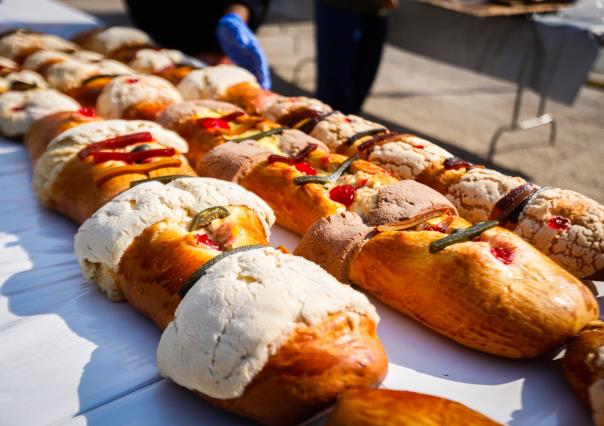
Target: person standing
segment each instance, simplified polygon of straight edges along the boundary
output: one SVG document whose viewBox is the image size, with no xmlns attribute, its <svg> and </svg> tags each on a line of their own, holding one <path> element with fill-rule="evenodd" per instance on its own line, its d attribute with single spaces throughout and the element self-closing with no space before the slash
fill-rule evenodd
<svg viewBox="0 0 604 426">
<path fill-rule="evenodd" d="M 380 63 L 388 28 L 388 13 L 398 6 L 398 0 L 316 0 L 315 6 L 316 40 L 318 56 L 317 65 L 317 97 L 334 108 L 345 113 L 358 113 L 371 88 Z"/>
</svg>

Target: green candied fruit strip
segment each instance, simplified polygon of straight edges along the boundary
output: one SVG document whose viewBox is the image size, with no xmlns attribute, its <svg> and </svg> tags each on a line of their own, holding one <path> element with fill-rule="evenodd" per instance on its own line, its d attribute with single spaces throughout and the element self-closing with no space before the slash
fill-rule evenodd
<svg viewBox="0 0 604 426">
<path fill-rule="evenodd" d="M 232 142 L 237 143 L 242 142 L 246 140 L 259 140 L 265 137 L 276 135 L 280 135 L 286 129 L 282 128 L 274 128 L 276 129 L 271 129 L 263 132 L 259 132 L 248 136 L 234 139 L 225 139 L 226 142 Z"/>
<path fill-rule="evenodd" d="M 430 253 L 436 253 L 451 245 L 471 240 L 479 236 L 485 231 L 498 225 L 500 223 L 495 220 L 491 220 L 478 223 L 465 229 L 459 229 L 448 235 L 438 240 L 431 242 L 429 248 Z"/>
<path fill-rule="evenodd" d="M 358 160 L 358 155 L 353 155 L 339 165 L 337 169 L 331 174 L 326 176 L 325 175 L 319 176 L 320 175 L 310 176 L 299 176 L 294 178 L 293 182 L 297 185 L 303 185 L 311 183 L 323 184 L 323 185 L 334 182 L 352 165 L 352 163 Z"/>
<path fill-rule="evenodd" d="M 259 245 L 246 245 L 248 246 L 243 246 L 224 252 L 213 258 L 206 263 L 192 274 L 189 278 L 184 284 L 179 291 L 179 295 L 183 298 L 199 279 L 205 275 L 208 269 L 223 259 L 227 257 L 235 254 L 241 252 L 257 249 L 265 248 L 265 246 Z"/>
<path fill-rule="evenodd" d="M 215 206 L 203 210 L 198 213 L 193 219 L 189 227 L 189 232 L 191 232 L 206 226 L 214 220 L 217 219 L 223 219 L 230 215 L 229 211 L 225 207 L 221 206 Z"/>
<path fill-rule="evenodd" d="M 182 178 L 192 178 L 196 176 L 184 175 L 164 175 L 166 176 L 162 176 L 145 179 L 138 180 L 130 182 L 130 188 L 143 183 L 155 181 L 165 184 L 169 183 L 174 180 Z"/>
</svg>

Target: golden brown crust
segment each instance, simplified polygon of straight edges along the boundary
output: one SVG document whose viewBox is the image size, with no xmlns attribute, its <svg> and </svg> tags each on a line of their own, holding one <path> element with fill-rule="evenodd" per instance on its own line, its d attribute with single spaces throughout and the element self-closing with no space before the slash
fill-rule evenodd
<svg viewBox="0 0 604 426">
<path fill-rule="evenodd" d="M 216 255 L 217 251 L 211 250 L 205 245 L 196 244 L 193 236 L 182 227 L 165 221 L 153 225 L 148 228 L 132 242 L 122 257 L 116 278 L 116 282 L 128 302 L 143 314 L 152 319 L 162 331 L 174 317 L 174 313 L 181 299 L 178 292 L 186 281 L 193 273 Z M 269 245 L 262 222 L 253 211 L 245 207 L 234 207 L 239 211 L 219 221 L 213 237 L 227 249 L 248 245 Z"/>
<path fill-rule="evenodd" d="M 277 162 L 269 165 L 263 163 L 257 166 L 238 183 L 244 187 L 260 196 L 274 211 L 277 219 L 277 223 L 299 234 L 304 234 L 309 227 L 320 218 L 329 216 L 343 210 L 343 206 L 339 203 L 330 200 L 327 192 L 323 186 L 318 184 L 296 185 L 293 182 L 294 177 L 301 175 L 292 166 L 284 163 Z"/>
<path fill-rule="evenodd" d="M 114 76 L 98 76 L 88 81 L 84 84 L 71 90 L 68 94 L 76 100 L 83 106 L 88 107 L 95 107 L 98 98 L 103 89 L 113 80 Z"/>
<path fill-rule="evenodd" d="M 381 233 L 368 241 L 351 264 L 350 279 L 386 303 L 440 333 L 466 346 L 486 352 L 512 358 L 536 356 L 562 345 L 589 323 L 597 318 L 598 308 L 595 298 L 581 282 L 511 232 L 500 227 L 483 232 L 479 241 L 454 244 L 435 254 L 429 253 L 428 244 L 444 235 L 433 231 L 405 231 Z M 514 260 L 508 265 L 497 259 L 491 249 L 500 247 L 513 253 Z M 468 223 L 460 218 L 456 218 L 457 223 L 448 224 L 450 228 L 467 227 Z"/>
<path fill-rule="evenodd" d="M 187 157 L 195 169 L 199 163 L 206 154 L 212 149 L 226 142 L 228 138 L 237 138 L 240 134 L 250 130 L 264 131 L 275 128 L 279 126 L 275 123 L 249 116 L 242 116 L 233 121 L 238 129 L 228 131 L 217 129 L 210 131 L 202 130 L 197 122 L 197 119 L 189 120 L 188 124 L 183 123 L 179 127 L 178 133 L 189 142 L 189 150 Z"/>
<path fill-rule="evenodd" d="M 327 426 L 443 426 L 495 426 L 499 424 L 475 411 L 459 403 L 440 397 L 412 392 L 381 389 L 354 389 L 347 392 L 341 396 L 327 421 Z"/>
<path fill-rule="evenodd" d="M 604 346 L 604 323 L 599 320 L 591 324 L 576 337 L 572 341 L 567 348 L 563 363 L 563 367 L 566 378 L 575 392 L 586 406 L 590 407 L 589 388 L 597 379 L 604 377 L 604 369 L 595 364 L 597 356 L 598 349 Z"/>
<path fill-rule="evenodd" d="M 91 42 L 94 37 L 100 32 L 107 28 L 103 27 L 94 27 L 94 28 L 78 33 L 72 37 L 71 41 L 77 44 L 82 47 L 86 50 L 91 50 Z"/>
<path fill-rule="evenodd" d="M 54 65 L 64 61 L 65 59 L 58 57 L 54 57 L 56 58 L 51 58 L 45 61 L 35 68 L 33 70 L 37 72 L 43 76 L 45 78 L 49 77 L 48 76 L 48 71 L 50 67 Z"/>
<path fill-rule="evenodd" d="M 345 390 L 357 387 L 372 387 L 378 385 L 386 374 L 388 363 L 384 349 L 377 336 L 375 323 L 363 315 L 358 322 L 352 321 L 343 313 L 333 314 L 320 324 L 311 327 L 305 326 L 298 328 L 275 355 L 271 356 L 263 369 L 248 386 L 241 397 L 227 400 L 220 400 L 197 393 L 204 399 L 219 407 L 266 424 L 282 425 L 297 424 L 329 406 Z"/>
<path fill-rule="evenodd" d="M 164 78 L 174 85 L 178 85 L 194 68 L 190 66 L 186 65 L 177 65 L 173 66 L 170 66 L 156 72 L 154 74 Z"/>
<path fill-rule="evenodd" d="M 108 180 L 100 185 L 94 183 L 95 170 L 100 166 L 94 166 L 91 160 L 81 161 L 75 156 L 65 165 L 52 186 L 48 203 L 49 207 L 65 215 L 80 225 L 97 210 L 116 195 L 129 188 L 131 182 L 159 176 L 178 175 L 197 176 L 186 161 L 181 161 L 180 167 L 167 167 L 151 171 L 147 174 L 140 174 L 132 173 L 119 175 Z"/>
<path fill-rule="evenodd" d="M 139 102 L 128 107 L 124 111 L 121 118 L 128 120 L 144 120 L 155 121 L 161 112 L 166 108 L 172 104 L 172 102 L 151 102 Z"/>
<path fill-rule="evenodd" d="M 153 48 L 153 46 L 149 44 L 136 44 L 134 45 L 127 45 L 119 48 L 110 53 L 109 58 L 127 64 L 135 58 L 138 51 L 144 49 L 149 48 Z"/>
<path fill-rule="evenodd" d="M 271 100 L 279 97 L 280 96 L 268 90 L 263 89 L 255 85 L 248 82 L 242 82 L 229 87 L 221 100 L 232 103 L 246 110 L 250 115 L 260 115 L 260 112 L 264 110 L 266 102 L 271 102 Z"/>
<path fill-rule="evenodd" d="M 99 121 L 100 118 L 87 116 L 77 112 L 68 111 L 70 112 L 58 112 L 44 117 L 34 122 L 29 128 L 24 138 L 23 142 L 30 155 L 33 165 L 37 160 L 45 151 L 50 141 L 63 132 L 73 127 L 93 121 Z"/>
</svg>

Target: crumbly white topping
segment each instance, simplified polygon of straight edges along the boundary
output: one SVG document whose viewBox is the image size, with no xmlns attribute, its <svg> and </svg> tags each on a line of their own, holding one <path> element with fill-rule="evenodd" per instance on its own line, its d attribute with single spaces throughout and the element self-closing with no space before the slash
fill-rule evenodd
<svg viewBox="0 0 604 426">
<path fill-rule="evenodd" d="M 165 185 L 157 182 L 149 182 L 138 185 L 118 195 L 102 207 L 80 227 L 75 237 L 75 254 L 87 279 L 100 285 L 107 294 L 114 295 L 119 294 L 119 290 L 112 279 L 99 280 L 99 271 L 106 270 L 117 272 L 123 254 L 135 238 L 151 225 L 166 219 L 181 225 L 185 230 L 195 215 L 201 210 L 219 205 L 224 206 L 246 206 L 255 211 L 264 224 L 267 237 L 275 220 L 273 212 L 267 204 L 254 194 L 235 184 L 210 178 L 180 178 Z"/>
<path fill-rule="evenodd" d="M 87 79 L 93 76 L 103 74 L 117 75 L 134 73 L 132 69 L 125 65 L 116 61 L 107 59 L 97 62 L 89 62 L 74 58 L 70 58 L 61 62 L 55 64 L 49 67 L 46 73 L 47 79 L 51 86 L 59 90 L 64 91 L 72 90 L 78 87 Z"/>
<path fill-rule="evenodd" d="M 273 212 L 266 202 L 256 195 L 244 189 L 240 186 L 226 181 L 210 178 L 203 178 L 203 185 L 200 184 L 200 178 L 184 178 L 171 182 L 169 185 L 191 193 L 194 197 L 196 202 L 195 206 L 200 210 L 206 207 L 199 207 L 206 205 L 210 207 L 217 205 L 244 205 L 255 211 L 262 221 L 265 229 L 266 235 L 269 235 L 271 226 L 275 223 L 275 217 Z"/>
<path fill-rule="evenodd" d="M 215 398 L 226 399 L 242 396 L 247 386 L 262 369 L 271 355 L 275 354 L 297 327 L 304 325 L 315 326 L 333 313 L 346 312 L 351 321 L 357 321 L 360 315 L 367 315 L 377 322 L 378 318 L 375 309 L 364 295 L 341 283 L 315 264 L 300 257 L 284 254 L 272 247 L 233 254 L 208 269 L 206 274 L 192 287 L 178 307 L 175 316 L 162 335 L 157 352 L 157 361 L 162 375 L 189 389 L 198 391 Z"/>
<path fill-rule="evenodd" d="M 42 76 L 35 72 L 30 70 L 22 70 L 20 71 L 16 71 L 9 74 L 6 77 L 0 78 L 0 93 L 10 90 L 12 83 L 18 81 L 36 85 L 38 88 L 45 89 L 49 87 L 46 82 Z"/>
<path fill-rule="evenodd" d="M 148 131 L 152 134 L 155 141 L 165 146 L 172 147 L 184 154 L 188 151 L 188 145 L 179 135 L 152 122 L 139 120 L 128 121 L 124 120 L 107 120 L 105 121 L 92 122 L 77 126 L 62 133 L 50 142 L 45 152 L 36 163 L 34 169 L 32 183 L 34 190 L 42 203 L 46 203 L 49 197 L 50 191 L 54 182 L 59 175 L 66 163 L 70 161 L 84 147 L 89 144 L 122 135 L 138 132 Z"/>
<path fill-rule="evenodd" d="M 451 185 L 448 189 L 447 198 L 452 202 L 459 212 L 459 215 L 473 223 L 486 220 L 488 219 L 493 208 L 499 199 L 506 195 L 515 188 L 526 183 L 524 179 L 517 177 L 508 176 L 493 170 L 481 168 L 474 168 L 465 173 L 458 182 Z"/>
<path fill-rule="evenodd" d="M 58 51 L 48 50 L 40 50 L 28 56 L 23 64 L 23 68 L 33 70 L 38 70 L 38 68 L 49 61 L 61 61 L 68 60 L 73 58 L 72 56 L 66 53 Z"/>
<path fill-rule="evenodd" d="M 369 160 L 390 172 L 396 177 L 400 179 L 414 179 L 426 170 L 430 166 L 441 162 L 447 158 L 452 157 L 452 154 L 428 141 L 415 136 L 406 136 L 403 140 L 391 142 L 376 146 L 371 152 L 369 156 Z"/>
<path fill-rule="evenodd" d="M 70 42 L 60 37 L 50 34 L 43 34 L 18 31 L 0 39 L 0 56 L 14 59 L 27 52 L 34 50 L 46 50 L 69 51 L 77 50 L 77 46 Z"/>
<path fill-rule="evenodd" d="M 591 199 L 573 191 L 556 188 L 545 188 L 534 197 L 530 201 L 520 214 L 518 224 L 514 232 L 532 244 L 538 249 L 556 261 L 573 274 L 581 278 L 589 276 L 604 267 L 604 206 Z M 570 221 L 568 229 L 560 230 L 552 229 L 547 222 L 554 216 L 558 216 L 562 219 Z"/>
<path fill-rule="evenodd" d="M 173 128 L 184 122 L 196 117 L 220 117 L 223 113 L 227 113 L 231 111 L 236 111 L 240 109 L 231 104 L 218 101 L 197 100 L 195 101 L 185 101 L 173 104 L 162 111 L 157 120 L 160 124 L 167 128 Z M 214 105 L 207 105 L 211 103 Z"/>
<path fill-rule="evenodd" d="M 105 57 L 101 54 L 96 52 L 85 50 L 79 50 L 77 51 L 72 53 L 71 56 L 75 59 L 82 60 L 88 62 L 99 62 L 105 59 Z"/>
<path fill-rule="evenodd" d="M 68 60 L 77 60 L 85 62 L 100 62 L 105 58 L 98 53 L 84 50 L 79 50 L 72 53 L 68 53 L 51 50 L 40 50 L 28 56 L 23 64 L 23 68 L 27 69 L 36 70 L 49 61 L 54 61 L 58 62 Z M 126 67 L 123 64 L 122 67 Z"/>
<path fill-rule="evenodd" d="M 149 36 L 144 32 L 135 28 L 115 26 L 102 30 L 94 35 L 89 48 L 94 51 L 106 55 L 118 49 L 126 46 L 151 44 L 152 42 Z"/>
<path fill-rule="evenodd" d="M 143 73 L 151 73 L 156 72 L 166 67 L 180 63 L 186 58 L 183 53 L 177 50 L 169 49 L 161 49 L 157 50 L 153 49 L 142 49 L 137 51 L 135 57 L 127 64 L 136 71 Z"/>
<path fill-rule="evenodd" d="M 122 63 L 114 60 L 109 59 L 105 59 L 96 63 L 97 69 L 96 73 L 99 74 L 122 75 L 123 74 L 135 74 L 134 70 Z"/>
<path fill-rule="evenodd" d="M 182 99 L 179 93 L 172 84 L 163 78 L 151 75 L 135 75 L 133 76 L 123 76 L 115 78 L 103 89 L 97 100 L 97 112 L 102 116 L 106 118 L 121 118 L 127 108 L 140 102 L 162 102 L 166 104 L 179 103 Z"/>
<path fill-rule="evenodd" d="M 317 99 L 305 97 L 283 97 L 285 96 L 274 99 L 276 101 L 268 103 L 263 111 L 260 111 L 260 115 L 274 121 L 278 121 L 291 112 L 301 109 L 311 109 L 327 113 L 332 111 L 331 107 Z"/>
<path fill-rule="evenodd" d="M 346 115 L 338 111 L 331 114 L 327 117 L 319 122 L 313 129 L 310 134 L 312 136 L 323 142 L 332 150 L 336 149 L 354 135 L 367 130 L 385 128 L 380 124 L 366 120 L 356 115 Z"/>
<path fill-rule="evenodd" d="M 81 107 L 75 100 L 52 89 L 35 89 L 26 91 L 10 91 L 0 95 L 0 132 L 4 135 L 11 137 L 23 135 L 34 121 L 56 112 L 63 111 L 73 111 L 77 110 Z"/>
<path fill-rule="evenodd" d="M 218 99 L 222 97 L 228 88 L 238 83 L 247 82 L 253 84 L 258 85 L 257 81 L 254 75 L 245 69 L 232 65 L 219 65 L 192 71 L 181 81 L 177 87 L 185 100 L 208 99 Z"/>
<path fill-rule="evenodd" d="M 98 73 L 98 66 L 95 64 L 71 58 L 52 65 L 47 69 L 46 76 L 47 80 L 52 87 L 62 91 L 68 91 L 80 86 L 84 80 Z"/>
<path fill-rule="evenodd" d="M 6 57 L 4 57 L 0 56 L 0 67 L 10 68 L 11 69 L 15 69 L 15 70 L 19 68 L 18 64 L 14 61 Z"/>
</svg>

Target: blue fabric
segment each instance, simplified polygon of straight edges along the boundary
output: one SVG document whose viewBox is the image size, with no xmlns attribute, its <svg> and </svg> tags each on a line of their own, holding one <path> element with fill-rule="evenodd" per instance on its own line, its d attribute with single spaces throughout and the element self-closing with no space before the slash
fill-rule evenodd
<svg viewBox="0 0 604 426">
<path fill-rule="evenodd" d="M 334 6 L 323 0 L 317 0 L 315 9 L 316 17 L 316 39 L 318 56 L 317 89 L 317 97 L 334 108 L 346 113 L 358 113 L 372 85 L 378 69 L 387 32 L 388 21 L 387 17 L 356 12 Z"/>
<path fill-rule="evenodd" d="M 236 64 L 248 70 L 254 74 L 263 88 L 270 89 L 271 85 L 270 73 L 267 59 L 256 37 L 244 21 L 237 15 L 233 13 L 227 13 L 218 22 L 216 30 L 216 37 L 224 53 Z"/>
</svg>

